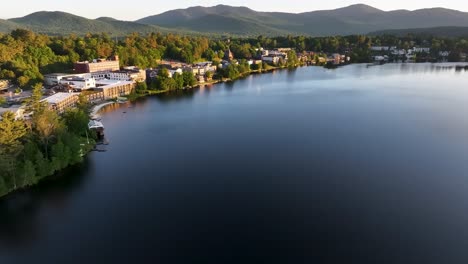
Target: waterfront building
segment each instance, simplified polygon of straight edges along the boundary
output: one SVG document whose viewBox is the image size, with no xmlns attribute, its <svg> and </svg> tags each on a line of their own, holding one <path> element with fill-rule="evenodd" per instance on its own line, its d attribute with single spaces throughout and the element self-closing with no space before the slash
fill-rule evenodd
<svg viewBox="0 0 468 264">
<path fill-rule="evenodd" d="M 103 96 L 104 100 L 115 99 L 115 98 L 129 95 L 135 89 L 136 85 L 136 83 L 132 81 L 125 81 L 105 80 L 96 80 L 97 86 L 98 87 L 94 90 L 103 92 L 102 96 Z"/>
<path fill-rule="evenodd" d="M 48 103 L 49 107 L 54 110 L 55 110 L 60 113 L 63 113 L 66 109 L 70 108 L 75 107 L 77 102 L 79 98 L 78 97 L 79 93 L 57 93 L 53 95 L 42 100 L 44 102 Z"/>
</svg>

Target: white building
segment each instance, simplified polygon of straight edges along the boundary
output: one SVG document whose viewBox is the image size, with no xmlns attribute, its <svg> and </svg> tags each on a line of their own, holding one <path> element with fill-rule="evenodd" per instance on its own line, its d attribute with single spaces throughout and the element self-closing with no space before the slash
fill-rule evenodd
<svg viewBox="0 0 468 264">
<path fill-rule="evenodd" d="M 74 77 L 83 78 L 90 78 L 94 77 L 90 74 L 76 74 L 56 73 L 52 73 L 54 74 L 50 74 L 44 75 L 44 84 L 49 86 L 58 85 L 63 78 L 70 78 Z"/>
<path fill-rule="evenodd" d="M 74 77 L 70 77 L 62 78 L 59 82 L 60 84 L 65 85 L 69 85 L 71 88 L 81 90 L 85 90 L 96 87 L 96 82 L 94 78 L 84 78 L 73 76 Z"/>
<path fill-rule="evenodd" d="M 182 74 L 183 72 L 182 68 L 177 68 L 179 69 L 169 69 L 168 71 L 170 79 L 171 78 L 173 78 L 173 76 L 177 73 Z"/>
<path fill-rule="evenodd" d="M 413 50 L 414 53 L 430 53 L 430 48 L 422 47 L 414 47 Z"/>
<path fill-rule="evenodd" d="M 439 54 L 439 56 L 443 57 L 447 57 L 451 54 L 450 53 L 449 51 L 440 51 Z"/>
</svg>

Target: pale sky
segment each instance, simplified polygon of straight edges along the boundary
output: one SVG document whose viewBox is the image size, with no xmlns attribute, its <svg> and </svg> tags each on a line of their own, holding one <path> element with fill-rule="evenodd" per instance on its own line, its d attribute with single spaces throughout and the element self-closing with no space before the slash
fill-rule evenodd
<svg viewBox="0 0 468 264">
<path fill-rule="evenodd" d="M 201 0 L 197 1 L 181 0 L 111 0 L 107 1 L 91 0 L 14 0 L 2 4 L 0 11 L 0 18 L 4 19 L 24 16 L 37 11 L 62 11 L 89 18 L 95 18 L 103 16 L 112 17 L 123 20 L 134 20 L 148 16 L 158 14 L 172 9 L 185 8 L 198 5 L 205 6 L 211 6 L 219 4 L 223 4 L 237 6 L 245 6 L 258 11 L 275 11 L 296 13 L 316 10 L 333 9 L 359 3 L 367 4 L 383 10 L 407 9 L 412 10 L 421 8 L 440 7 L 455 9 L 468 12 L 468 1 L 464 0 L 381 0 L 328 0 L 324 1 L 304 0 L 269 1 L 265 0 L 248 1 L 244 0 L 217 1 L 213 0 Z"/>
</svg>

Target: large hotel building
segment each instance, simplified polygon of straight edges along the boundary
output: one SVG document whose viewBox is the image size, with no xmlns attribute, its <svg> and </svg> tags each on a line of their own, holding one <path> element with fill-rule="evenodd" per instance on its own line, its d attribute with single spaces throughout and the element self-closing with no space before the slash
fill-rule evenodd
<svg viewBox="0 0 468 264">
<path fill-rule="evenodd" d="M 83 73 L 92 73 L 103 72 L 118 71 L 120 70 L 119 59 L 117 55 L 114 55 L 110 60 L 102 59 L 95 60 L 91 62 L 87 61 L 81 62 L 76 62 L 74 65 L 74 73 L 78 74 Z"/>
</svg>

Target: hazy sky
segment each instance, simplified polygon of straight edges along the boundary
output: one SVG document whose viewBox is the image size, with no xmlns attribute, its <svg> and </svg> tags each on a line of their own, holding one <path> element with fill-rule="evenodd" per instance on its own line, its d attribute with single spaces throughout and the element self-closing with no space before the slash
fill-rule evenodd
<svg viewBox="0 0 468 264">
<path fill-rule="evenodd" d="M 328 0 L 324 1 L 304 0 L 269 1 L 263 0 L 250 1 L 242 0 L 221 1 L 209 0 L 200 1 L 178 0 L 111 0 L 107 1 L 91 0 L 14 0 L 2 4 L 0 11 L 0 18 L 10 18 L 23 16 L 36 11 L 62 11 L 71 13 L 89 18 L 96 18 L 102 16 L 108 16 L 124 20 L 135 20 L 147 16 L 161 13 L 168 10 L 199 5 L 204 6 L 211 6 L 219 4 L 223 4 L 237 6 L 246 6 L 258 11 L 270 11 L 293 12 L 295 13 L 308 11 L 326 9 L 332 9 L 358 3 L 364 3 L 384 10 L 407 9 L 412 10 L 420 8 L 437 7 L 443 7 L 461 10 L 468 12 L 468 2 L 464 0 L 382 0 Z"/>
</svg>

